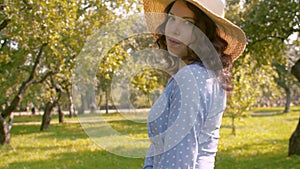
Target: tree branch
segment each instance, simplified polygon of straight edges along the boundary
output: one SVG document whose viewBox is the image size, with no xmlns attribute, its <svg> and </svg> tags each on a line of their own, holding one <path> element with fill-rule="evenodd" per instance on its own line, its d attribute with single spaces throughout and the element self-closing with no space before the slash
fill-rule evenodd
<svg viewBox="0 0 300 169">
<path fill-rule="evenodd" d="M 44 82 L 48 77 L 53 75 L 57 73 L 58 72 L 50 71 L 48 72 L 43 76 L 42 77 L 40 80 L 37 80 L 33 81 L 33 84 L 36 84 Z"/>
<path fill-rule="evenodd" d="M 31 81 L 29 80 L 33 80 L 33 78 L 34 78 L 37 67 L 39 65 L 40 59 L 42 55 L 44 47 L 47 46 L 47 43 L 44 43 L 40 48 L 35 60 L 33 67 L 30 73 L 30 76 L 28 80 Z"/>
<path fill-rule="evenodd" d="M 269 39 L 270 38 L 275 39 L 279 39 L 283 41 L 287 39 L 288 39 L 288 37 L 294 32 L 290 33 L 289 33 L 285 36 L 269 36 L 263 37 L 257 40 L 250 42 L 247 46 L 247 48 L 250 48 L 257 43 L 265 41 Z"/>
<path fill-rule="evenodd" d="M 92 7 L 92 4 L 88 4 L 87 6 L 81 9 L 79 8 L 77 11 L 77 18 L 78 18 L 88 9 Z M 83 3 L 82 5 L 84 5 Z"/>
<path fill-rule="evenodd" d="M 1 22 L 0 27 L 0 31 L 6 27 L 11 20 L 9 19 L 5 19 Z"/>
<path fill-rule="evenodd" d="M 30 10 L 32 9 L 32 7 L 26 0 L 22 0 L 22 1 L 25 5 L 25 7 L 24 7 L 20 10 L 26 9 L 26 8 Z"/>
<path fill-rule="evenodd" d="M 53 87 L 54 87 L 56 91 L 60 93 L 64 92 L 64 90 L 62 86 L 58 83 L 55 82 L 51 76 L 51 83 Z"/>
<path fill-rule="evenodd" d="M 11 115 L 11 114 L 22 100 L 22 98 L 24 94 L 27 89 L 34 81 L 34 75 L 41 58 L 43 51 L 44 47 L 48 44 L 42 44 L 35 60 L 34 65 L 31 72 L 30 71 L 30 75 L 27 80 L 22 83 L 18 90 L 16 95 L 14 97 L 10 105 L 6 108 L 5 109 L 1 114 L 1 115 L 4 119 L 9 116 Z"/>
</svg>

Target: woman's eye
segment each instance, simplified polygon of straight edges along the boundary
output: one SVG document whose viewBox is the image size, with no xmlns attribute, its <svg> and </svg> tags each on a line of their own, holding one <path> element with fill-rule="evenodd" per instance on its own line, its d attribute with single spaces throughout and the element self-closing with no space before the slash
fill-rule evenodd
<svg viewBox="0 0 300 169">
<path fill-rule="evenodd" d="M 190 26 L 194 25 L 194 23 L 192 21 L 186 20 L 183 22 L 187 25 L 191 25 Z"/>
<path fill-rule="evenodd" d="M 194 24 L 194 22 L 190 20 L 184 18 L 180 18 L 173 15 L 168 15 L 168 20 L 166 21 L 171 22 L 175 22 L 176 20 L 184 24 L 184 25 L 193 26 Z"/>
<path fill-rule="evenodd" d="M 174 21 L 175 19 L 175 17 L 171 15 L 168 16 L 168 21 Z"/>
</svg>

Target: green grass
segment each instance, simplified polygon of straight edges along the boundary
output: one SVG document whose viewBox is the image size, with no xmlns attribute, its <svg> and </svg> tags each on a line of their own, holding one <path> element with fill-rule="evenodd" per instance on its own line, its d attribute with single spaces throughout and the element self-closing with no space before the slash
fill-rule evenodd
<svg viewBox="0 0 300 169">
<path fill-rule="evenodd" d="M 15 125 L 12 129 L 11 144 L 9 145 L 0 147 L 0 168 L 9 169 L 38 169 L 42 168 L 75 169 L 138 169 L 142 168 L 143 162 L 143 158 L 128 158 L 112 154 L 98 146 L 93 140 L 89 138 L 79 123 L 67 123 L 63 124 L 52 124 L 48 130 L 43 132 L 39 131 L 39 125 Z M 219 144 L 219 151 L 216 158 L 216 169 L 295 169 L 300 168 L 300 156 L 287 157 L 289 138 L 296 127 L 300 113 L 300 107 L 293 107 L 291 113 L 268 116 L 262 116 L 244 117 L 238 123 L 237 136 L 231 135 L 231 130 L 230 125 L 231 119 L 224 116 L 221 131 L 221 138 Z M 141 139 L 147 139 L 147 129 L 145 123 L 136 123 L 125 119 L 120 114 L 103 115 L 111 127 L 123 134 L 137 137 Z M 14 122 L 40 122 L 41 116 L 23 117 L 17 117 L 16 115 Z M 114 136 L 106 135 L 102 137 L 113 143 L 118 139 Z M 254 111 L 265 112 L 276 111 L 279 109 L 273 108 L 265 108 Z M 132 147 L 126 145 L 118 148 L 124 151 L 132 151 Z M 78 118 L 68 119 L 66 116 L 66 121 L 74 122 Z M 147 149 L 147 145 L 142 144 L 143 146 L 136 149 Z M 57 121 L 57 116 L 53 116 L 53 121 Z M 101 123 L 96 124 L 101 125 Z"/>
<path fill-rule="evenodd" d="M 246 168 L 261 169 L 296 169 L 300 168 L 300 157 L 287 157 L 289 139 L 292 133 L 295 129 L 297 125 L 300 112 L 299 107 L 293 107 L 291 113 L 285 114 L 266 116 L 259 116 L 244 118 L 240 120 L 237 132 L 238 132 L 237 136 L 231 135 L 230 118 L 224 118 L 221 133 L 221 138 L 219 144 L 219 151 L 217 155 L 216 169 L 242 169 Z M 258 110 L 261 112 L 269 112 L 279 109 L 273 108 L 267 109 L 266 108 Z"/>
</svg>

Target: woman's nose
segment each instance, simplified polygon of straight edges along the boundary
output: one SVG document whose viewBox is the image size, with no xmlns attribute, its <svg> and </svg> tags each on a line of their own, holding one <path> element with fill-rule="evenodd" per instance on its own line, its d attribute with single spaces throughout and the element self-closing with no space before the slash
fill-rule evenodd
<svg viewBox="0 0 300 169">
<path fill-rule="evenodd" d="M 175 20 L 171 22 L 170 21 L 169 28 L 171 30 L 169 30 L 172 35 L 178 35 L 176 36 L 180 35 L 181 31 L 180 26 L 182 21 L 181 21 L 177 19 Z"/>
</svg>

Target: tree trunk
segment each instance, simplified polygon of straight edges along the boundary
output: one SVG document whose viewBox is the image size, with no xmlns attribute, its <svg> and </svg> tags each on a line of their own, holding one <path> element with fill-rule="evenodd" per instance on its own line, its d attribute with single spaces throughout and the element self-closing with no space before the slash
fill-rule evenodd
<svg viewBox="0 0 300 169">
<path fill-rule="evenodd" d="M 63 123 L 64 121 L 64 114 L 61 109 L 61 106 L 59 102 L 57 102 L 58 111 L 59 119 L 59 123 Z"/>
<path fill-rule="evenodd" d="M 289 113 L 290 111 L 291 97 L 291 92 L 290 88 L 285 88 L 286 94 L 286 101 L 284 113 Z"/>
<path fill-rule="evenodd" d="M 36 111 L 34 105 L 33 107 L 32 105 L 31 110 L 32 115 L 35 115 Z"/>
<path fill-rule="evenodd" d="M 148 105 L 146 105 L 151 107 L 152 106 L 151 97 L 150 93 L 148 91 L 147 96 Z"/>
<path fill-rule="evenodd" d="M 84 96 L 85 95 L 81 94 L 81 105 L 79 109 L 78 114 L 84 114 L 85 106 L 85 101 Z"/>
<path fill-rule="evenodd" d="M 8 121 L 8 132 L 10 132 L 11 128 L 12 128 L 13 124 L 14 115 L 12 114 L 11 114 Z"/>
<path fill-rule="evenodd" d="M 292 66 L 291 72 L 298 80 L 300 83 L 300 59 L 294 64 L 296 65 Z"/>
<path fill-rule="evenodd" d="M 69 102 L 69 117 L 71 118 L 75 116 L 75 110 L 73 100 L 73 98 L 70 91 L 69 90 L 68 88 L 67 90 L 66 90 Z"/>
<path fill-rule="evenodd" d="M 236 131 L 235 118 L 236 117 L 232 116 L 232 134 L 235 135 L 236 135 Z"/>
<path fill-rule="evenodd" d="M 296 129 L 291 136 L 289 140 L 289 148 L 288 155 L 300 155 L 300 116 L 299 118 L 298 124 L 296 128 Z M 292 73 L 298 80 L 300 83 L 300 58 L 292 68 Z"/>
<path fill-rule="evenodd" d="M 8 125 L 3 117 L 0 114 L 0 142 L 2 145 L 7 144 L 11 143 L 10 142 L 10 134 Z"/>
<path fill-rule="evenodd" d="M 0 27 L 0 31 L 6 27 L 9 23 L 11 20 L 9 19 L 5 19 L 1 22 Z"/>
<path fill-rule="evenodd" d="M 289 149 L 288 153 L 289 157 L 291 155 L 300 155 L 300 118 L 299 116 L 299 121 L 296 129 L 293 133 L 289 140 Z"/>
<path fill-rule="evenodd" d="M 106 89 L 105 93 L 106 97 L 105 102 L 106 114 L 108 114 L 108 108 L 109 110 L 108 105 L 108 89 Z"/>
<path fill-rule="evenodd" d="M 44 112 L 41 126 L 40 131 L 42 131 L 48 128 L 49 128 L 51 119 L 52 117 L 52 111 L 55 105 L 55 103 L 49 102 L 48 102 L 45 107 L 45 108 Z"/>
<path fill-rule="evenodd" d="M 101 106 L 103 95 L 101 94 L 99 94 L 99 100 L 98 107 L 101 108 Z"/>
</svg>

